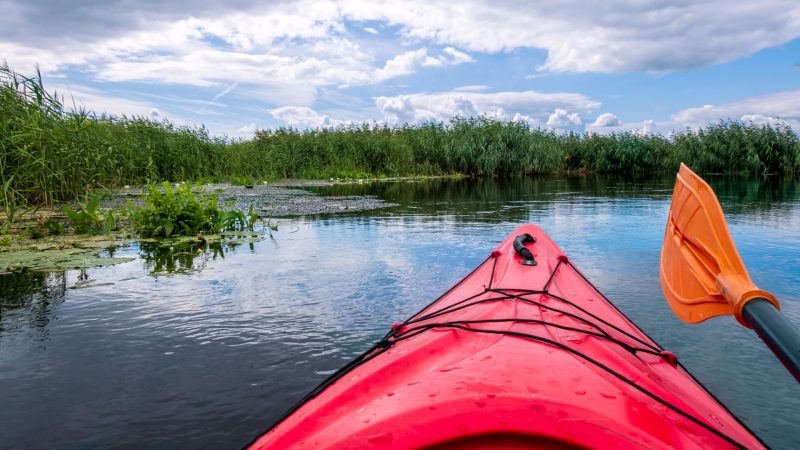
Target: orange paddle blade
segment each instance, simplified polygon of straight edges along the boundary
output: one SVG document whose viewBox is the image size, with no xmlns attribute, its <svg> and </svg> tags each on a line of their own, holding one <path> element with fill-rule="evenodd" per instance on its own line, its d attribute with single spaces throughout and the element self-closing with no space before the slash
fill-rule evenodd
<svg viewBox="0 0 800 450">
<path fill-rule="evenodd" d="M 681 163 L 672 198 L 661 256 L 660 277 L 663 292 L 674 313 L 684 322 L 695 323 L 720 315 L 734 315 L 743 326 L 750 327 L 742 316 L 743 307 L 749 301 L 756 298 L 765 298 L 779 308 L 779 303 L 773 295 L 757 288 L 751 280 L 730 236 L 720 204 L 709 185 L 685 165 Z"/>
</svg>

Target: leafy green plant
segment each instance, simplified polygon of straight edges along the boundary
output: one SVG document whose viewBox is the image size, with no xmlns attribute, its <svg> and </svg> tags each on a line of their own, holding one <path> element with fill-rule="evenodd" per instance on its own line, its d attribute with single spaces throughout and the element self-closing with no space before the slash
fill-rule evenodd
<svg viewBox="0 0 800 450">
<path fill-rule="evenodd" d="M 202 192 L 194 193 L 191 184 L 186 183 L 176 188 L 165 182 L 160 185 L 148 185 L 143 199 L 145 203 L 144 207 L 128 206 L 128 214 L 136 230 L 143 236 L 165 238 L 175 235 L 196 235 L 202 233 L 218 233 L 223 231 L 252 229 L 256 217 L 252 207 L 248 213 L 237 210 L 221 210 L 216 194 L 206 194 Z"/>
<path fill-rule="evenodd" d="M 96 194 L 91 196 L 85 205 L 79 205 L 77 211 L 68 206 L 64 206 L 64 210 L 76 233 L 81 234 L 107 234 L 116 228 L 117 223 L 116 218 L 111 210 L 107 210 L 103 211 L 98 209 L 100 200 L 100 196 Z"/>
<path fill-rule="evenodd" d="M 33 225 L 27 225 L 23 231 L 23 235 L 24 234 L 28 235 L 31 239 L 35 240 L 43 238 L 45 236 L 44 232 L 35 226 Z"/>
<path fill-rule="evenodd" d="M 47 230 L 50 235 L 60 235 L 64 233 L 65 227 L 63 223 L 57 220 L 50 219 L 45 221 L 42 225 Z"/>
</svg>

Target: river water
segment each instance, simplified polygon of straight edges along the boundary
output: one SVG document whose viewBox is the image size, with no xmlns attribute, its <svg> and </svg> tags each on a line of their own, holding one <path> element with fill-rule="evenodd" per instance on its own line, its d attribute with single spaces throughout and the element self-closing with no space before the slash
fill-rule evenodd
<svg viewBox="0 0 800 450">
<path fill-rule="evenodd" d="M 395 322 L 405 319 L 469 272 L 514 228 L 525 222 L 539 223 L 593 282 L 655 340 L 678 355 L 693 374 L 767 443 L 776 448 L 800 448 L 800 389 L 761 342 L 728 316 L 697 325 L 685 325 L 674 317 L 660 293 L 657 262 L 674 178 L 627 180 L 604 177 L 546 178 L 511 180 L 444 180 L 314 188 L 324 195 L 372 194 L 399 205 L 393 208 L 333 216 L 304 217 L 283 221 L 272 237 L 261 242 L 169 256 L 135 245 L 114 250 L 115 256 L 138 256 L 135 261 L 111 267 L 48 274 L 23 274 L 0 278 L 0 448 L 240 448 L 324 378 L 375 341 Z M 800 182 L 790 180 L 754 181 L 712 178 L 738 248 L 755 282 L 780 297 L 786 314 L 800 325 Z"/>
</svg>

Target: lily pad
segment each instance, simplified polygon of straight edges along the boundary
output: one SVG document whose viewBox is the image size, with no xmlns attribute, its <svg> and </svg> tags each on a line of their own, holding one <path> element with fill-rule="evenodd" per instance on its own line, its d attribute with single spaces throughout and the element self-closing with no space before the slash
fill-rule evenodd
<svg viewBox="0 0 800 450">
<path fill-rule="evenodd" d="M 134 258 L 104 257 L 97 256 L 97 249 L 65 248 L 66 249 L 36 250 L 20 250 L 0 253 L 0 274 L 19 272 L 24 270 L 39 271 L 59 271 L 71 269 L 82 269 L 94 267 L 108 266 L 134 260 Z"/>
</svg>

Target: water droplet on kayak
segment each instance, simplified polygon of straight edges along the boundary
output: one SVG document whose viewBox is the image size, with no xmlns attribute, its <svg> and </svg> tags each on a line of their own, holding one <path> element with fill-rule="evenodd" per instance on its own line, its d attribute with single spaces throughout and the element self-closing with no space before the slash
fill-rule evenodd
<svg viewBox="0 0 800 450">
<path fill-rule="evenodd" d="M 476 400 L 474 403 L 480 408 L 482 408 L 486 406 L 486 402 L 481 400 Z"/>
<path fill-rule="evenodd" d="M 365 419 L 364 418 L 363 423 L 367 424 L 371 422 L 371 420 L 369 419 Z"/>
<path fill-rule="evenodd" d="M 610 399 L 616 399 L 616 395 L 609 393 L 605 393 L 602 392 L 599 394 L 605 398 Z"/>
<path fill-rule="evenodd" d="M 594 300 L 594 299 L 590 297 L 589 297 L 585 299 L 588 300 L 586 301 L 593 302 Z"/>
<path fill-rule="evenodd" d="M 422 383 L 419 381 L 414 381 L 416 382 L 407 383 L 408 386 L 411 386 Z"/>
<path fill-rule="evenodd" d="M 710 417 L 721 426 L 724 426 L 724 422 L 717 416 L 713 414 L 710 414 Z"/>
<path fill-rule="evenodd" d="M 479 361 L 485 361 L 491 359 L 492 357 L 493 356 L 490 355 L 486 356 Z"/>
<path fill-rule="evenodd" d="M 573 334 L 566 336 L 566 338 L 565 339 L 570 342 L 577 343 L 581 343 L 583 339 L 582 336 Z"/>
<path fill-rule="evenodd" d="M 451 371 L 460 369 L 460 367 L 456 366 L 454 367 L 440 369 L 440 372 L 449 372 Z"/>
<path fill-rule="evenodd" d="M 434 393 L 429 393 L 428 395 L 429 397 L 433 397 L 437 396 L 439 392 L 432 392 Z"/>
<path fill-rule="evenodd" d="M 388 397 L 390 397 L 394 395 L 396 393 L 392 392 L 390 392 L 385 395 Z"/>
<path fill-rule="evenodd" d="M 393 435 L 389 432 L 384 432 L 386 433 L 382 433 L 374 435 L 368 438 L 368 442 L 373 443 L 390 443 L 393 439 Z"/>
<path fill-rule="evenodd" d="M 586 394 L 586 390 L 582 389 L 578 389 L 574 391 L 576 395 L 577 395 L 581 396 Z"/>
<path fill-rule="evenodd" d="M 496 394 L 487 394 L 486 397 L 490 399 L 494 399 L 496 396 Z"/>
<path fill-rule="evenodd" d="M 539 391 L 539 390 L 531 386 L 527 385 L 526 384 L 527 391 L 530 393 L 538 393 Z"/>
</svg>

